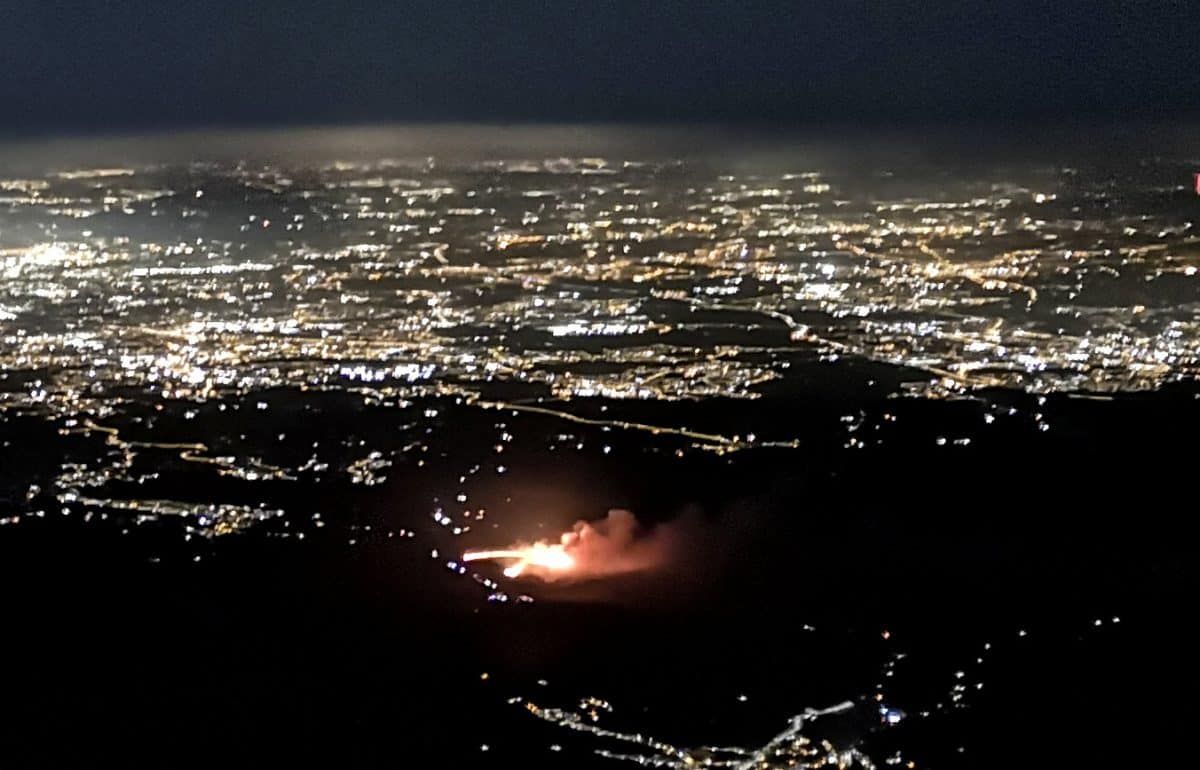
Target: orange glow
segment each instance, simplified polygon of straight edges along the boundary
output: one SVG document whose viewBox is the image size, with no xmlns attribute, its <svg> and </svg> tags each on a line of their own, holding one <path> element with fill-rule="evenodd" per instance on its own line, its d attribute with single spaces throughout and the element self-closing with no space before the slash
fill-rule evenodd
<svg viewBox="0 0 1200 770">
<path fill-rule="evenodd" d="M 654 568 L 664 561 L 671 546 L 672 529 L 661 527 L 649 530 L 643 529 L 631 512 L 613 508 L 603 519 L 577 522 L 555 540 L 549 539 L 532 543 L 522 542 L 496 549 L 466 551 L 463 555 L 462 562 L 494 560 L 506 563 L 503 573 L 508 578 L 525 577 L 537 578 L 548 582 L 589 580 Z"/>
<path fill-rule="evenodd" d="M 514 562 L 502 570 L 505 576 L 511 578 L 519 577 L 529 566 L 555 572 L 565 572 L 575 567 L 575 561 L 566 551 L 564 545 L 540 542 L 532 545 L 508 549 L 473 551 L 464 553 L 462 560 L 466 562 L 482 560 L 506 560 Z"/>
</svg>

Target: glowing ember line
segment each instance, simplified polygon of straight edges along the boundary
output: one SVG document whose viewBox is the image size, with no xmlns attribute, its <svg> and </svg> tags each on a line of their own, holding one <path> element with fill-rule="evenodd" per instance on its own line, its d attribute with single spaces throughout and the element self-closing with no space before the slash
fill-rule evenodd
<svg viewBox="0 0 1200 770">
<path fill-rule="evenodd" d="M 469 552 L 465 553 L 462 560 L 466 562 L 482 560 L 521 559 L 525 556 L 524 550 L 499 550 L 479 551 Z"/>
<path fill-rule="evenodd" d="M 563 545 L 559 544 L 536 543 L 522 548 L 475 551 L 465 552 L 461 560 L 465 562 L 484 560 L 510 560 L 514 562 L 503 570 L 504 575 L 511 578 L 519 577 L 529 566 L 555 571 L 566 571 L 575 566 L 574 560 L 565 550 Z"/>
</svg>

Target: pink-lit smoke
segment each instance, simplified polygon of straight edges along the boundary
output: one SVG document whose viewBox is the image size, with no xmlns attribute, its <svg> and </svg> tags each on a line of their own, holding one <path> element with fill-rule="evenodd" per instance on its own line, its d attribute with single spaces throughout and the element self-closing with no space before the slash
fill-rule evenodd
<svg viewBox="0 0 1200 770">
<path fill-rule="evenodd" d="M 495 560 L 507 562 L 504 573 L 507 577 L 532 576 L 548 581 L 565 580 L 583 580 L 650 569 L 665 560 L 669 547 L 669 530 L 663 527 L 649 529 L 642 527 L 631 512 L 614 508 L 602 519 L 595 521 L 579 521 L 556 542 L 541 541 L 530 544 L 519 544 L 502 549 L 470 551 L 464 554 L 463 561 Z"/>
</svg>

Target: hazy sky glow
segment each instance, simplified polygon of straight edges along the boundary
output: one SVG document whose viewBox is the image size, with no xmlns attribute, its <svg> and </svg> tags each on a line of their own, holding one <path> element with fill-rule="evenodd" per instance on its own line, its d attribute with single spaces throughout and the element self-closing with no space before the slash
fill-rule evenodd
<svg viewBox="0 0 1200 770">
<path fill-rule="evenodd" d="M 119 131 L 184 126 L 371 122 L 400 120 L 673 121 L 710 120 L 815 125 L 1090 117 L 1168 120 L 1194 113 L 1200 103 L 1200 51 L 1192 32 L 1200 27 L 1200 7 L 1187 3 L 1020 2 L 1008 3 L 812 1 L 682 2 L 476 2 L 472 0 L 365 0 L 355 3 L 209 0 L 190 3 L 7 3 L 0 28 L 0 102 L 5 116 L 0 133 Z"/>
</svg>

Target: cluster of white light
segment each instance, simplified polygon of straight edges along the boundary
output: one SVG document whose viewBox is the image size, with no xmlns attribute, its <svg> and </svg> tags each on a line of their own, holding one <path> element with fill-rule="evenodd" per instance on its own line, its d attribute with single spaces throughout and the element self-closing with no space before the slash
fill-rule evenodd
<svg viewBox="0 0 1200 770">
<path fill-rule="evenodd" d="M 805 733 L 818 718 L 845 713 L 855 708 L 855 703 L 849 701 L 823 709 L 808 709 L 791 719 L 787 728 L 759 747 L 709 746 L 698 748 L 683 748 L 639 732 L 631 733 L 608 729 L 596 724 L 598 714 L 591 699 L 581 704 L 589 709 L 587 715 L 567 710 L 540 707 L 533 702 L 513 699 L 534 716 L 563 728 L 592 735 L 596 737 L 640 747 L 643 753 L 622 753 L 600 748 L 594 752 L 603 757 L 635 763 L 641 766 L 687 770 L 699 767 L 732 768 L 736 770 L 766 770 L 789 768 L 840 770 L 875 770 L 876 766 L 870 758 L 856 747 L 837 747 L 826 740 L 816 740 Z"/>
</svg>

